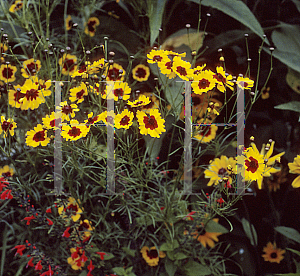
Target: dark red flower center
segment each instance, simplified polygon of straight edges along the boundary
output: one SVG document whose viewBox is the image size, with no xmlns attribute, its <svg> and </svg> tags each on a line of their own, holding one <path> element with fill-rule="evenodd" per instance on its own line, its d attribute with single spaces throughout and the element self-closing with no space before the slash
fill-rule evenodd
<svg viewBox="0 0 300 276">
<path fill-rule="evenodd" d="M 90 20 L 92 21 L 89 21 L 87 25 L 88 27 L 89 32 L 95 32 L 95 28 L 96 22 L 95 20 Z"/>
<path fill-rule="evenodd" d="M 81 231 L 86 230 L 84 229 L 89 229 L 89 225 L 85 222 L 82 222 L 79 227 L 78 230 Z"/>
<path fill-rule="evenodd" d="M 152 60 L 156 62 L 162 62 L 160 61 L 164 58 L 163 57 L 159 55 L 154 55 L 156 56 L 153 56 Z"/>
<path fill-rule="evenodd" d="M 226 82 L 226 78 L 224 77 L 219 73 L 218 73 L 213 76 L 217 81 L 224 83 L 223 84 L 227 83 Z"/>
<path fill-rule="evenodd" d="M 35 89 L 29 89 L 31 90 L 27 90 L 25 96 L 27 100 L 32 100 L 30 101 L 36 100 L 36 99 L 39 95 L 39 91 Z"/>
<path fill-rule="evenodd" d="M 7 172 L 2 173 L 2 176 L 5 178 L 11 177 L 12 175 L 9 171 Z"/>
<path fill-rule="evenodd" d="M 66 71 L 70 71 L 74 70 L 75 63 L 73 59 L 68 59 L 64 61 L 64 63 L 63 67 Z"/>
<path fill-rule="evenodd" d="M 220 170 L 219 168 L 218 175 L 223 175 L 227 173 L 227 170 L 225 168 L 221 168 Z"/>
<path fill-rule="evenodd" d="M 145 78 L 146 76 L 146 70 L 143 68 L 138 68 L 135 74 L 136 77 L 141 78 Z"/>
<path fill-rule="evenodd" d="M 55 120 L 54 118 L 51 122 L 50 120 L 50 125 L 51 127 L 55 127 Z"/>
<path fill-rule="evenodd" d="M 203 78 L 204 79 L 199 80 L 198 85 L 199 89 L 205 89 L 205 88 L 209 87 L 210 83 L 208 80 Z"/>
<path fill-rule="evenodd" d="M 198 130 L 199 134 L 205 137 L 208 137 L 211 133 L 211 127 L 209 126 L 201 126 Z"/>
<path fill-rule="evenodd" d="M 256 159 L 251 156 L 249 159 L 251 160 L 249 161 L 250 160 L 245 160 L 245 164 L 247 167 L 247 171 L 251 171 L 251 173 L 255 173 L 257 171 L 258 167 L 259 167 L 258 162 Z"/>
<path fill-rule="evenodd" d="M 17 103 L 21 103 L 18 101 L 23 98 L 25 95 L 19 91 L 16 91 L 14 94 L 14 101 L 19 102 Z"/>
<path fill-rule="evenodd" d="M 119 69 L 115 68 L 111 68 L 113 69 L 109 69 L 108 74 L 108 78 L 111 80 L 117 80 L 121 79 L 121 76 L 119 72 Z"/>
<path fill-rule="evenodd" d="M 277 257 L 277 253 L 276 252 L 272 252 L 270 255 L 270 256 L 272 259 L 276 259 Z"/>
<path fill-rule="evenodd" d="M 144 116 L 144 120 L 143 121 L 145 125 L 145 128 L 150 128 L 152 130 L 158 128 L 158 126 L 155 116 L 151 115 L 152 116 L 147 117 L 149 116 Z"/>
<path fill-rule="evenodd" d="M 29 75 L 34 75 L 38 70 L 38 65 L 33 62 L 27 65 L 26 66 L 26 70 Z"/>
<path fill-rule="evenodd" d="M 71 106 L 70 105 L 66 105 L 68 106 L 64 106 L 62 109 L 62 112 L 66 114 L 67 115 L 71 113 L 72 113 L 73 110 Z"/>
<path fill-rule="evenodd" d="M 147 256 L 151 259 L 159 258 L 158 257 L 158 253 L 156 249 L 152 249 L 148 251 L 147 249 Z"/>
<path fill-rule="evenodd" d="M 93 124 L 94 124 L 94 123 L 98 118 L 98 116 L 93 117 L 89 118 L 88 119 L 88 125 Z"/>
<path fill-rule="evenodd" d="M 79 100 L 80 99 L 82 98 L 84 93 L 85 93 L 85 90 L 81 89 L 83 90 L 80 90 L 80 91 L 76 93 L 76 96 Z"/>
<path fill-rule="evenodd" d="M 119 89 L 114 89 L 114 95 L 117 97 L 122 97 L 124 94 L 124 92 L 122 88 L 117 88 Z"/>
<path fill-rule="evenodd" d="M 4 68 L 2 72 L 2 76 L 7 79 L 10 79 L 13 75 L 13 70 L 11 68 L 5 67 L 7 68 Z"/>
<path fill-rule="evenodd" d="M 33 139 L 36 143 L 37 142 L 44 141 L 45 139 L 45 131 L 43 130 L 44 131 L 40 131 L 34 134 Z"/>
<path fill-rule="evenodd" d="M 1 126 L 4 132 L 8 131 L 6 130 L 11 130 L 13 126 L 14 125 L 10 122 L 4 121 Z"/>
<path fill-rule="evenodd" d="M 167 62 L 166 61 L 165 67 L 166 65 L 167 69 L 172 70 L 173 62 L 171 61 Z"/>
<path fill-rule="evenodd" d="M 73 127 L 69 130 L 68 135 L 69 135 L 73 137 L 76 137 L 80 135 L 81 134 L 81 130 L 80 129 L 76 127 Z"/>
<path fill-rule="evenodd" d="M 126 115 L 121 119 L 120 124 L 121 125 L 123 126 L 128 125 L 128 124 L 130 120 L 130 118 Z"/>
<path fill-rule="evenodd" d="M 86 65 L 82 65 L 79 70 L 78 72 L 81 73 L 83 73 L 87 71 L 87 69 Z"/>
<path fill-rule="evenodd" d="M 180 75 L 185 76 L 187 75 L 187 72 L 185 68 L 181 66 L 177 66 L 176 70 Z"/>
</svg>

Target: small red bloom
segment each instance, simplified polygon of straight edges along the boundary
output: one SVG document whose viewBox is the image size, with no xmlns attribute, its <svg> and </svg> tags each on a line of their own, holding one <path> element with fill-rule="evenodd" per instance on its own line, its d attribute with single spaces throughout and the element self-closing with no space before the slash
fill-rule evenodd
<svg viewBox="0 0 300 276">
<path fill-rule="evenodd" d="M 104 260 L 104 255 L 108 255 L 104 252 L 96 252 L 96 254 L 100 255 L 101 260 Z"/>
<path fill-rule="evenodd" d="M 51 207 L 49 207 L 46 211 L 46 213 L 52 213 Z"/>
<path fill-rule="evenodd" d="M 220 198 L 216 200 L 220 205 L 220 206 L 225 202 L 223 198 Z"/>
<path fill-rule="evenodd" d="M 70 237 L 70 233 L 68 232 L 70 229 L 70 227 L 68 227 L 64 232 L 62 236 L 63 237 L 69 238 Z"/>
<path fill-rule="evenodd" d="M 16 251 L 15 256 L 18 254 L 21 256 L 23 256 L 23 250 L 27 248 L 26 247 L 25 245 L 18 245 L 16 246 L 12 249 L 17 249 L 17 253 Z"/>
<path fill-rule="evenodd" d="M 90 263 L 87 268 L 88 268 L 90 274 L 90 271 L 94 270 L 94 267 L 92 263 L 92 260 L 90 260 Z M 92 276 L 91 273 L 90 275 Z"/>
<path fill-rule="evenodd" d="M 30 225 L 30 221 L 36 218 L 34 217 L 36 216 L 31 215 L 33 216 L 28 217 L 24 217 L 26 218 L 22 219 L 27 221 L 26 225 Z"/>
<path fill-rule="evenodd" d="M 1 195 L 0 197 L 2 200 L 7 199 L 11 199 L 14 197 L 11 195 L 11 191 L 13 190 L 5 190 Z"/>
<path fill-rule="evenodd" d="M 42 260 L 41 260 L 36 264 L 35 269 L 36 270 L 42 270 L 43 268 L 43 266 L 41 264 Z"/>
<path fill-rule="evenodd" d="M 48 225 L 53 225 L 53 222 L 49 219 L 47 217 Z"/>
<path fill-rule="evenodd" d="M 44 276 L 49 275 L 47 276 L 51 276 L 55 273 L 51 270 L 51 266 L 49 264 L 49 270 L 41 274 L 40 276 Z"/>
<path fill-rule="evenodd" d="M 26 267 L 27 269 L 28 266 L 33 267 L 34 267 L 34 263 L 33 265 L 32 261 L 34 258 L 33 256 L 29 261 Z"/>
</svg>

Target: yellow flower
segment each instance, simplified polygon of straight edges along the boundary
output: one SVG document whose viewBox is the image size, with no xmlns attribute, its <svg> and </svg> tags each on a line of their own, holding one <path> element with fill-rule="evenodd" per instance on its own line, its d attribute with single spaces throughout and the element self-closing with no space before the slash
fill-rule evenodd
<svg viewBox="0 0 300 276">
<path fill-rule="evenodd" d="M 14 173 L 14 169 L 9 167 L 8 165 L 3 166 L 5 167 L 0 168 L 0 176 L 5 178 L 12 177 Z"/>
<path fill-rule="evenodd" d="M 65 21 L 65 27 L 67 31 L 68 31 L 72 29 L 72 26 L 73 24 L 71 15 L 68 15 Z"/>
<path fill-rule="evenodd" d="M 300 155 L 297 155 L 294 159 L 292 163 L 288 163 L 289 168 L 289 172 L 295 174 L 299 174 L 299 176 L 294 179 L 292 183 L 292 186 L 295 188 L 299 188 L 300 186 Z"/>
<path fill-rule="evenodd" d="M 61 117 L 62 122 L 63 121 L 65 120 L 70 121 L 70 117 L 73 118 L 75 117 L 75 112 L 79 111 L 76 104 L 67 104 L 67 101 L 63 101 L 65 102 L 60 103 L 60 106 L 56 108 L 60 110 L 61 111 L 57 114 Z"/>
<path fill-rule="evenodd" d="M 17 67 L 13 66 L 9 64 L 2 64 L 0 67 L 0 80 L 4 81 L 5 82 L 14 82 L 16 79 L 15 74 L 17 71 Z"/>
<path fill-rule="evenodd" d="M 203 64 L 203 65 L 195 67 L 194 69 L 193 67 L 193 73 L 194 75 L 201 74 L 203 70 L 206 66 L 206 64 Z"/>
<path fill-rule="evenodd" d="M 200 143 L 208 143 L 213 140 L 216 136 L 216 135 L 218 128 L 217 126 L 211 123 L 212 122 L 204 119 L 201 119 L 196 122 L 198 123 L 194 125 L 197 127 L 193 133 L 193 138 L 194 138 L 200 141 Z"/>
<path fill-rule="evenodd" d="M 101 121 L 106 125 L 114 126 L 114 124 L 113 124 L 115 116 L 116 116 L 113 110 L 112 110 L 108 112 L 106 111 L 105 111 L 100 114 L 99 115 L 99 121 Z"/>
<path fill-rule="evenodd" d="M 150 267 L 151 266 L 157 266 L 159 262 L 159 258 L 163 258 L 167 255 L 164 252 L 160 251 L 154 246 L 149 249 L 149 247 L 145 246 L 141 249 L 140 253 L 141 252 L 144 259 Z"/>
<path fill-rule="evenodd" d="M 251 89 L 253 87 L 254 83 L 254 81 L 248 78 L 246 78 L 239 76 L 237 80 L 237 84 L 240 88 L 247 89 Z"/>
<path fill-rule="evenodd" d="M 72 256 L 67 259 L 68 263 L 69 264 L 70 264 L 73 270 L 81 270 L 83 266 L 84 267 L 86 258 L 83 258 L 83 254 L 84 255 L 81 249 L 77 247 L 78 248 L 71 248 L 70 251 L 72 254 L 70 255 Z"/>
<path fill-rule="evenodd" d="M 165 75 L 170 79 L 174 78 L 176 77 L 176 73 L 173 70 L 173 61 L 171 59 L 167 58 L 163 61 L 157 64 L 159 68 L 161 73 Z"/>
<path fill-rule="evenodd" d="M 45 128 L 50 129 L 55 129 L 55 127 L 58 128 L 59 126 L 57 120 L 55 123 L 55 119 L 56 121 L 59 117 L 59 114 L 58 114 L 53 111 L 50 115 L 46 115 L 46 117 L 42 118 L 43 123 Z M 56 126 L 55 124 L 56 122 Z"/>
<path fill-rule="evenodd" d="M 91 226 L 92 224 L 92 222 L 87 220 L 86 218 L 84 221 L 80 221 L 80 227 L 79 225 L 78 230 L 81 235 L 81 239 L 83 240 L 91 236 L 92 233 L 91 232 L 95 229 Z"/>
<path fill-rule="evenodd" d="M 113 92 L 114 101 L 117 101 L 121 99 L 124 100 L 128 100 L 130 97 L 131 89 L 128 84 L 129 83 L 123 82 L 115 82 L 111 91 L 112 94 Z M 106 99 L 108 95 L 108 86 L 106 86 L 105 93 L 101 95 L 103 99 Z"/>
<path fill-rule="evenodd" d="M 74 55 L 67 54 L 65 53 L 59 60 L 59 64 L 62 69 L 61 73 L 64 75 L 72 75 L 77 69 L 77 57 Z"/>
<path fill-rule="evenodd" d="M 181 59 L 181 57 L 177 56 L 176 55 L 173 59 L 172 70 L 182 79 L 188 81 L 193 77 L 193 71 L 191 68 L 191 64 L 188 62 Z"/>
<path fill-rule="evenodd" d="M 84 100 L 84 96 L 87 96 L 88 94 L 87 88 L 84 82 L 82 82 L 79 84 L 81 85 L 70 89 L 70 96 L 69 100 L 72 102 L 78 101 L 77 102 L 77 104 L 83 102 Z"/>
<path fill-rule="evenodd" d="M 232 179 L 231 175 L 236 173 L 237 172 L 236 167 L 236 161 L 234 158 L 230 157 L 229 158 L 223 155 L 219 158 L 215 158 L 209 166 L 204 172 L 205 176 L 205 178 L 210 178 L 210 180 L 208 184 L 207 183 L 208 186 L 220 184 L 219 180 L 223 181 L 223 178 L 228 179 L 228 180 L 230 184 L 232 183 Z"/>
<path fill-rule="evenodd" d="M 95 17 L 91 17 L 86 24 L 84 33 L 92 37 L 95 35 L 96 30 L 96 26 L 100 25 L 100 23 L 99 19 Z"/>
<path fill-rule="evenodd" d="M 160 104 L 159 101 L 159 100 L 154 93 L 148 92 L 143 92 L 143 96 L 144 95 L 150 99 L 150 103 L 141 107 L 141 110 L 145 112 L 149 112 L 150 109 L 159 109 Z"/>
<path fill-rule="evenodd" d="M 147 54 L 148 62 L 149 63 L 157 63 L 164 62 L 169 59 L 168 56 L 168 51 L 161 50 L 157 50 L 153 49 Z"/>
<path fill-rule="evenodd" d="M 114 64 L 108 66 L 104 75 L 106 75 L 106 80 L 109 81 L 123 81 L 124 79 L 125 71 L 122 66 L 116 63 L 112 63 Z"/>
<path fill-rule="evenodd" d="M 217 89 L 221 92 L 225 92 L 226 91 L 226 87 L 230 88 L 232 90 L 234 89 L 233 76 L 229 74 L 225 74 L 225 71 L 223 67 L 222 66 L 218 66 L 216 69 L 217 73 L 213 74 L 215 75 L 213 76 L 216 81 L 217 85 Z"/>
<path fill-rule="evenodd" d="M 24 98 L 25 94 L 23 93 L 21 93 L 21 86 L 19 85 L 15 86 L 14 87 L 15 90 L 9 90 L 9 104 L 14 107 L 16 108 L 20 108 L 22 104 L 22 99 Z"/>
<path fill-rule="evenodd" d="M 140 95 L 138 99 L 132 102 L 130 101 L 129 101 L 126 103 L 132 107 L 146 106 L 147 105 L 151 103 L 150 99 L 144 95 Z"/>
<path fill-rule="evenodd" d="M 200 95 L 211 90 L 215 87 L 216 81 L 214 78 L 214 74 L 212 71 L 208 70 L 203 70 L 205 71 L 201 71 L 198 73 L 193 75 L 193 80 L 191 84 L 191 86 L 193 89 L 194 93 Z"/>
<path fill-rule="evenodd" d="M 4 116 L 1 116 L 1 122 L 0 131 L 0 135 L 3 131 L 4 135 L 4 138 L 6 138 L 8 134 L 9 132 L 11 136 L 14 136 L 14 129 L 15 129 L 17 125 L 14 121 L 14 120 L 10 118 L 6 120 Z"/>
<path fill-rule="evenodd" d="M 127 129 L 132 125 L 134 116 L 133 112 L 131 112 L 126 109 L 120 114 L 116 114 L 114 122 L 115 122 L 115 127 L 118 129 L 124 128 Z"/>
<path fill-rule="evenodd" d="M 134 79 L 140 82 L 147 81 L 150 75 L 150 71 L 149 67 L 146 66 L 142 64 L 140 64 L 136 66 L 132 69 L 132 73 L 133 79 Z"/>
<path fill-rule="evenodd" d="M 93 117 L 93 112 L 91 112 L 88 114 L 88 118 L 89 119 L 85 120 L 84 121 L 87 126 L 89 126 L 93 125 L 101 120 L 101 119 L 100 115 L 97 115 Z"/>
<path fill-rule="evenodd" d="M 32 58 L 23 62 L 23 68 L 21 68 L 21 72 L 23 77 L 26 78 L 32 77 L 36 75 L 39 71 L 41 68 L 41 64 L 40 60 L 35 60 Z"/>
<path fill-rule="evenodd" d="M 80 201 L 81 200 L 76 201 L 75 198 L 71 197 L 69 199 L 68 197 L 68 202 L 66 207 L 63 205 L 58 208 L 58 212 L 61 217 L 65 219 L 69 217 L 75 222 L 79 220 L 83 211 L 84 210 L 79 207 Z"/>
<path fill-rule="evenodd" d="M 26 144 L 29 146 L 36 147 L 40 145 L 42 146 L 46 146 L 50 141 L 50 138 L 47 137 L 47 130 L 43 128 L 44 127 L 40 124 L 38 124 L 35 128 L 34 126 L 34 130 L 31 130 L 27 131 L 26 136 Z"/>
<path fill-rule="evenodd" d="M 14 2 L 15 3 L 11 5 L 9 9 L 10 10 L 8 11 L 13 13 L 19 10 L 23 7 L 23 4 L 21 0 L 18 0 Z"/>
<path fill-rule="evenodd" d="M 161 118 L 161 115 L 157 109 L 153 109 L 151 110 L 150 110 L 149 114 L 147 114 L 142 111 L 138 110 L 136 116 L 138 120 L 139 123 L 140 133 L 144 135 L 149 135 L 152 137 L 160 138 L 161 133 L 166 131 L 164 126 L 165 120 Z"/>
<path fill-rule="evenodd" d="M 75 141 L 87 135 L 89 131 L 89 127 L 88 127 L 84 124 L 78 124 L 80 123 L 76 120 L 71 120 L 70 123 L 70 125 L 62 124 L 62 129 L 61 136 L 65 138 L 68 142 L 68 140 Z"/>
<path fill-rule="evenodd" d="M 283 250 L 279 248 L 276 247 L 276 243 L 272 244 L 271 242 L 268 242 L 267 246 L 263 248 L 263 251 L 266 253 L 261 256 L 264 258 L 264 261 L 267 261 L 272 263 L 275 262 L 279 264 L 284 258 L 283 254 L 285 253 L 285 250 Z"/>
</svg>

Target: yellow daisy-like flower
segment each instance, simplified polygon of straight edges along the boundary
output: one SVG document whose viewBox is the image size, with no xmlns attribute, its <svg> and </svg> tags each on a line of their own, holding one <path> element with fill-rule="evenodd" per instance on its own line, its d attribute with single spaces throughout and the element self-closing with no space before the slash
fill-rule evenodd
<svg viewBox="0 0 300 276">
<path fill-rule="evenodd" d="M 62 121 L 66 120 L 69 121 L 70 121 L 70 117 L 73 118 L 75 117 L 75 112 L 79 111 L 79 110 L 76 104 L 68 104 L 67 101 L 65 101 L 61 103 L 60 102 L 60 106 L 56 108 L 60 110 L 59 115 L 60 116 Z"/>
<path fill-rule="evenodd" d="M 96 27 L 100 25 L 100 23 L 99 19 L 95 17 L 91 17 L 86 24 L 84 33 L 92 37 L 94 36 L 96 31 Z"/>
<path fill-rule="evenodd" d="M 9 13 L 10 12 L 14 13 L 19 10 L 23 7 L 23 2 L 20 0 L 18 0 L 14 2 L 15 3 L 11 5 L 9 9 Z"/>
<path fill-rule="evenodd" d="M 32 58 L 23 62 L 23 68 L 21 68 L 21 72 L 23 77 L 26 78 L 32 77 L 36 75 L 39 71 L 41 68 L 41 64 L 40 60 L 35 60 Z"/>
<path fill-rule="evenodd" d="M 64 75 L 72 75 L 77 69 L 77 58 L 75 55 L 67 54 L 65 53 L 59 60 L 59 62 L 58 62 L 62 70 L 61 73 Z"/>
<path fill-rule="evenodd" d="M 11 136 L 14 136 L 14 130 L 17 126 L 17 125 L 14 121 L 14 120 L 10 118 L 6 120 L 4 116 L 1 116 L 1 117 L 0 134 L 4 133 L 4 138 L 6 138 L 9 132 Z"/>
<path fill-rule="evenodd" d="M 38 124 L 35 128 L 34 126 L 34 130 L 31 130 L 27 131 L 26 136 L 26 144 L 29 146 L 36 147 L 40 145 L 42 146 L 46 146 L 50 142 L 50 138 L 48 137 L 47 136 L 47 130 L 43 128 L 44 127 L 40 124 Z"/>
<path fill-rule="evenodd" d="M 115 122 L 115 126 L 117 129 L 126 128 L 124 129 L 129 129 L 129 128 L 133 123 L 134 114 L 126 109 L 120 114 L 117 114 L 115 117 L 114 124 Z"/>
<path fill-rule="evenodd" d="M 159 100 L 154 93 L 148 92 L 144 92 L 143 95 L 144 95 L 150 99 L 150 103 L 141 107 L 141 110 L 145 112 L 149 112 L 149 110 L 154 109 L 159 109 L 160 104 L 159 101 Z"/>
<path fill-rule="evenodd" d="M 117 101 L 121 99 L 124 100 L 128 100 L 130 97 L 131 89 L 128 84 L 129 83 L 123 82 L 115 82 L 113 85 L 113 90 L 112 88 L 111 93 L 113 93 L 114 101 Z M 106 88 L 104 91 L 105 93 L 101 95 L 103 99 L 106 99 L 108 95 L 108 86 L 106 86 Z"/>
<path fill-rule="evenodd" d="M 5 167 L 0 168 L 0 176 L 5 178 L 7 179 L 8 177 L 12 177 L 14 174 L 14 169 L 10 167 L 7 165 L 3 166 Z"/>
<path fill-rule="evenodd" d="M 140 95 L 138 99 L 132 102 L 130 101 L 129 101 L 126 103 L 132 107 L 146 106 L 147 105 L 151 103 L 151 99 L 150 101 L 149 97 L 147 97 L 144 95 Z"/>
<path fill-rule="evenodd" d="M 83 102 L 84 100 L 84 96 L 87 96 L 88 94 L 87 88 L 85 84 L 86 83 L 81 82 L 80 86 L 75 87 L 70 89 L 70 95 L 69 100 L 72 102 L 76 102 L 77 100 L 77 104 Z"/>
<path fill-rule="evenodd" d="M 140 64 L 136 66 L 132 69 L 132 73 L 133 79 L 134 79 L 140 82 L 147 81 L 150 75 L 150 71 L 149 67 L 146 66 L 142 64 Z"/>
<path fill-rule="evenodd" d="M 172 70 L 182 79 L 188 81 L 193 77 L 193 71 L 191 68 L 191 64 L 188 62 L 181 59 L 181 57 L 177 56 L 176 55 L 173 59 Z"/>
<path fill-rule="evenodd" d="M 114 120 L 116 115 L 115 115 L 114 111 L 110 110 L 112 111 L 106 112 L 108 111 L 105 111 L 100 114 L 99 115 L 99 121 L 102 121 L 105 125 L 109 124 L 110 126 L 114 126 Z"/>
<path fill-rule="evenodd" d="M 148 60 L 146 61 L 149 63 L 157 63 L 164 62 L 164 61 L 169 59 L 168 56 L 168 51 L 160 50 L 158 50 L 152 49 L 147 55 Z"/>
<path fill-rule="evenodd" d="M 47 96 L 51 95 L 51 90 L 44 89 L 41 87 L 48 87 L 44 85 L 42 85 L 36 81 L 38 79 L 32 78 L 28 78 L 30 79 L 26 79 L 25 84 L 24 82 L 23 86 L 17 87 L 21 90 L 20 92 L 25 95 L 20 99 L 19 98 L 19 102 L 21 102 L 20 107 L 22 110 L 26 110 L 30 108 L 32 110 L 36 109 L 38 108 L 40 104 L 45 102 L 45 96 Z M 47 85 L 51 85 L 51 82 L 48 82 Z"/>
<path fill-rule="evenodd" d="M 232 80 L 234 80 L 233 79 L 232 75 L 228 74 L 228 75 L 226 74 L 224 69 L 222 66 L 218 66 L 216 69 L 217 73 L 213 74 L 215 75 L 213 76 L 216 81 L 217 85 L 217 88 L 219 91 L 224 93 L 226 91 L 226 87 L 230 88 L 232 91 L 234 88 L 234 84 Z"/>
<path fill-rule="evenodd" d="M 14 107 L 16 108 L 20 108 L 22 104 L 22 99 L 24 98 L 25 94 L 23 93 L 21 93 L 21 86 L 19 85 L 15 86 L 14 85 L 15 90 L 9 90 L 9 96 L 8 94 L 9 100 L 9 104 Z"/>
<path fill-rule="evenodd" d="M 68 142 L 68 140 L 75 141 L 83 137 L 87 137 L 86 136 L 88 133 L 90 128 L 88 127 L 84 124 L 78 124 L 80 123 L 76 120 L 71 120 L 69 125 L 63 124 L 62 125 L 62 129 L 61 136 L 65 138 Z"/>
<path fill-rule="evenodd" d="M 86 60 L 85 64 L 80 66 L 79 70 L 74 72 L 71 77 L 73 78 L 78 76 L 86 79 L 87 78 L 91 75 L 99 73 L 100 70 L 103 69 L 104 65 L 104 60 L 102 57 L 102 59 L 95 61 L 91 64 L 91 62 L 87 61 Z"/>
<path fill-rule="evenodd" d="M 195 75 L 200 74 L 204 71 L 203 70 L 206 66 L 206 64 L 201 65 L 200 67 L 200 65 L 194 68 L 193 69 L 193 74 Z"/>
<path fill-rule="evenodd" d="M 193 130 L 193 138 L 194 138 L 200 141 L 200 143 L 208 143 L 213 140 L 216 136 L 216 135 L 218 128 L 217 126 L 213 124 L 209 121 L 204 119 L 201 119 L 197 121 L 197 124 L 193 125 L 197 127 L 196 128 L 194 132 Z"/>
<path fill-rule="evenodd" d="M 66 207 L 63 205 L 58 208 L 58 212 L 61 217 L 65 219 L 69 217 L 75 222 L 79 220 L 83 211 L 84 210 L 79 207 L 80 201 L 78 200 L 77 202 L 74 197 L 70 197 L 69 199 L 68 197 L 68 202 Z"/>
<path fill-rule="evenodd" d="M 88 114 L 88 118 L 89 119 L 85 120 L 84 121 L 87 126 L 89 126 L 93 125 L 101 120 L 101 119 L 100 115 L 93 116 L 93 112 L 91 112 Z"/>
<path fill-rule="evenodd" d="M 124 81 L 125 71 L 122 66 L 116 63 L 112 63 L 114 64 L 108 66 L 105 74 L 103 75 L 106 75 L 106 80 L 109 81 Z"/>
<path fill-rule="evenodd" d="M 53 111 L 50 115 L 46 115 L 46 117 L 42 118 L 43 123 L 45 128 L 50 129 L 54 129 L 59 127 L 58 122 L 59 116 L 61 116 Z M 58 121 L 55 121 L 56 120 Z M 62 123 L 62 120 L 61 121 Z"/>
<path fill-rule="evenodd" d="M 271 242 L 268 242 L 267 246 L 263 248 L 263 251 L 266 253 L 261 256 L 265 259 L 263 260 L 266 261 L 273 263 L 275 262 L 279 264 L 284 258 L 283 254 L 285 253 L 285 250 L 278 248 L 277 249 L 276 243 L 272 244 Z"/>
<path fill-rule="evenodd" d="M 246 78 L 239 76 L 236 83 L 237 83 L 237 84 L 240 88 L 247 89 L 251 89 L 253 87 L 254 83 L 254 81 L 248 78 Z"/>
<path fill-rule="evenodd" d="M 160 251 L 154 246 L 149 249 L 149 247 L 145 246 L 141 249 L 140 253 L 141 252 L 144 259 L 150 267 L 151 266 L 157 266 L 159 262 L 159 258 L 165 258 L 166 254 L 164 252 Z"/>
<path fill-rule="evenodd" d="M 138 110 L 136 116 L 138 120 L 139 123 L 140 133 L 144 135 L 149 135 L 152 137 L 160 138 L 161 133 L 166 131 L 164 126 L 165 120 L 161 118 L 161 115 L 157 109 L 151 109 L 149 113 L 145 113 L 141 111 Z"/>
<path fill-rule="evenodd" d="M 92 226 L 92 222 L 86 219 L 84 221 L 80 221 L 80 227 L 79 225 L 78 230 L 81 235 L 81 239 L 83 240 L 91 236 L 92 233 L 91 232 L 95 229 Z"/>
<path fill-rule="evenodd" d="M 73 25 L 72 19 L 71 15 L 68 15 L 66 18 L 65 23 L 65 27 L 67 31 L 71 30 Z"/>
<path fill-rule="evenodd" d="M 208 168 L 204 171 L 205 177 L 206 178 L 210 178 L 210 180 L 208 184 L 207 183 L 208 186 L 221 184 L 219 183 L 220 179 L 222 182 L 224 178 L 228 180 L 230 184 L 232 183 L 232 179 L 231 175 L 237 173 L 236 165 L 236 161 L 234 158 L 230 157 L 229 158 L 223 155 L 219 158 L 215 158 L 210 164 Z"/>
<path fill-rule="evenodd" d="M 214 74 L 212 71 L 208 70 L 205 70 L 193 75 L 193 80 L 191 84 L 194 93 L 200 95 L 211 90 L 215 87 L 216 81 L 214 78 Z"/>
<path fill-rule="evenodd" d="M 8 49 L 8 47 L 6 43 L 0 43 L 0 53 L 2 58 L 2 54 L 6 52 Z"/>
<path fill-rule="evenodd" d="M 170 79 L 172 79 L 176 77 L 176 73 L 173 70 L 173 62 L 172 60 L 168 58 L 169 59 L 164 59 L 164 61 L 159 63 L 158 64 L 159 69 L 160 67 L 160 72 L 165 75 Z"/>
<path fill-rule="evenodd" d="M 17 71 L 17 67 L 13 66 L 9 64 L 2 64 L 0 67 L 0 80 L 4 81 L 5 82 L 14 82 L 16 79 L 15 74 Z"/>
<path fill-rule="evenodd" d="M 292 163 L 288 163 L 289 168 L 289 172 L 295 174 L 299 174 L 299 176 L 294 179 L 292 183 L 292 187 L 297 188 L 299 188 L 300 186 L 300 155 L 297 155 L 294 159 Z"/>
</svg>

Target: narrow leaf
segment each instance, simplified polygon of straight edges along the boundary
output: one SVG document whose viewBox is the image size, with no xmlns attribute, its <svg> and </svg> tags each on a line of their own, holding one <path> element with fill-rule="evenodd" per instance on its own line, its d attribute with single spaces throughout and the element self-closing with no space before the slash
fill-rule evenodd
<svg viewBox="0 0 300 276">
<path fill-rule="evenodd" d="M 275 226 L 275 230 L 288 238 L 292 240 L 298 242 L 296 243 L 300 243 L 300 233 L 296 230 L 292 228 L 288 227 L 280 226 L 276 227 Z"/>
<path fill-rule="evenodd" d="M 297 112 L 300 112 L 300 101 L 292 101 L 287 103 L 286 103 L 275 106 L 274 108 L 284 110 L 289 110 Z"/>
<path fill-rule="evenodd" d="M 254 226 L 249 221 L 244 218 L 242 218 L 242 222 L 243 228 L 246 234 L 250 241 L 250 242 L 253 246 L 257 246 L 257 233 Z"/>
</svg>

